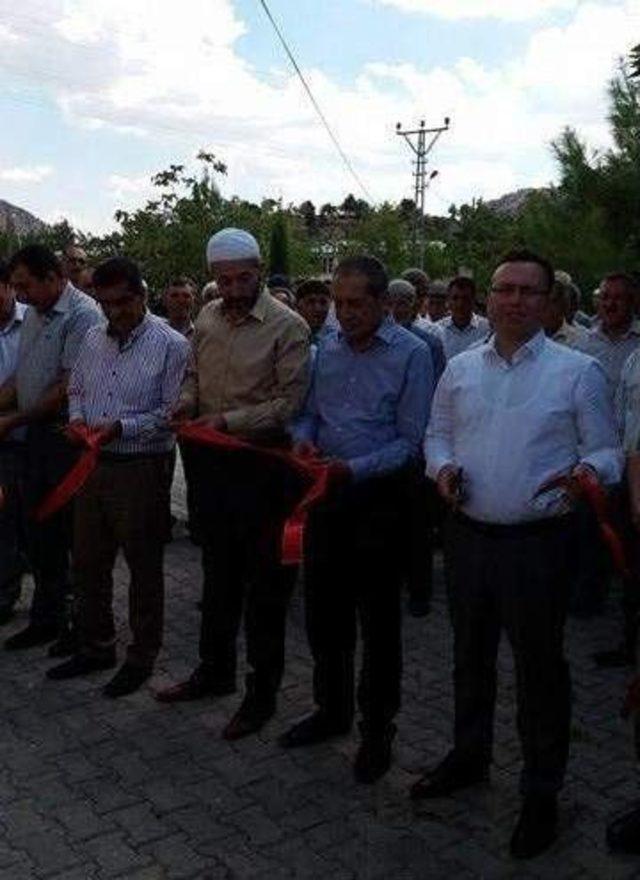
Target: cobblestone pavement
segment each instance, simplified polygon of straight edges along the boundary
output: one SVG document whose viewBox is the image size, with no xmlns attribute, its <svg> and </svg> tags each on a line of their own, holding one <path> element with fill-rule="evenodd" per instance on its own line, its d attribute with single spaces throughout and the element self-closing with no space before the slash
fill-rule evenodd
<svg viewBox="0 0 640 880">
<path fill-rule="evenodd" d="M 512 667 L 507 651 L 501 652 L 501 685 L 496 723 L 496 762 L 490 785 L 415 810 L 406 797 L 409 784 L 423 768 L 435 764 L 448 748 L 451 719 L 451 637 L 439 584 L 433 613 L 425 620 L 406 619 L 406 669 L 395 764 L 386 778 L 374 787 L 360 787 L 352 780 L 350 762 L 355 750 L 354 737 L 291 753 L 278 750 L 275 736 L 308 708 L 311 670 L 303 632 L 301 602 L 296 598 L 290 616 L 287 671 L 277 716 L 259 736 L 228 745 L 219 733 L 238 703 L 237 696 L 172 707 L 159 705 L 152 697 L 153 688 L 190 673 L 196 655 L 200 580 L 198 551 L 182 536 L 168 546 L 166 643 L 157 673 L 146 689 L 119 701 L 108 701 L 99 694 L 105 673 L 66 683 L 47 682 L 42 675 L 50 664 L 41 650 L 0 655 L 0 684 L 3 710 L 0 719 L 0 880 L 118 878 L 157 880 L 161 878 L 307 878 L 405 880 L 409 878 L 628 878 L 640 876 L 640 860 L 609 857 L 603 843 L 604 821 L 637 797 L 630 729 L 616 717 L 626 673 L 595 671 L 589 654 L 613 641 L 618 622 L 613 612 L 598 620 L 569 624 L 568 643 L 574 678 L 575 701 L 571 767 L 562 799 L 562 835 L 551 852 L 523 866 L 508 860 L 508 838 L 516 815 L 519 750 L 514 728 Z M 117 606 L 122 623 L 126 606 L 126 572 L 118 571 Z M 28 589 L 18 618 L 4 630 L 6 635 L 23 625 Z"/>
</svg>

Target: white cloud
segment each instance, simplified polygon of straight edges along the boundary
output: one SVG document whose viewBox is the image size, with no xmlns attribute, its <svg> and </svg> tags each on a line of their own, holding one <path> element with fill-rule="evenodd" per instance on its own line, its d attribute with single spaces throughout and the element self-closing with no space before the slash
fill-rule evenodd
<svg viewBox="0 0 640 880">
<path fill-rule="evenodd" d="M 451 20 L 489 18 L 508 20 L 523 20 L 539 18 L 550 12 L 573 10 L 581 0 L 375 0 L 378 4 L 395 8 L 403 12 L 423 14 Z"/>
<path fill-rule="evenodd" d="M 203 146 L 213 149 L 230 167 L 223 189 L 254 200 L 267 195 L 295 201 L 308 197 L 319 203 L 342 198 L 357 187 L 343 167 L 284 59 L 280 70 L 261 75 L 239 54 L 237 42 L 245 29 L 230 0 L 181 0 L 179 15 L 173 5 L 150 0 L 35 0 L 0 0 L 0 19 L 15 39 L 3 42 L 0 69 L 41 87 L 44 82 L 71 124 L 115 128 L 148 140 L 152 165 L 154 144 L 173 140 L 176 161 L 183 161 Z M 371 61 L 348 86 L 337 82 L 319 70 L 304 71 L 348 155 L 377 199 L 410 196 L 410 155 L 394 131 L 395 122 L 415 123 L 429 106 L 429 123 L 451 115 L 453 129 L 440 141 L 433 165 L 441 171 L 430 197 L 436 202 L 496 196 L 511 188 L 547 181 L 554 172 L 547 144 L 567 123 L 576 126 L 597 145 L 607 144 L 605 88 L 616 62 L 640 27 L 640 0 L 536 0 L 486 0 L 377 0 L 460 17 L 482 10 L 508 17 L 530 17 L 534 10 L 572 9 L 565 25 L 534 29 L 522 58 L 510 59 L 508 46 L 488 65 L 454 55 L 446 68 Z M 111 201 L 129 207 L 143 202 L 151 191 L 147 175 L 131 175 L 128 168 L 113 168 L 105 183 Z"/>
<path fill-rule="evenodd" d="M 52 166 L 47 165 L 38 165 L 34 166 L 29 166 L 0 167 L 0 181 L 4 183 L 17 184 L 35 184 L 40 183 L 50 176 L 53 172 Z"/>
</svg>

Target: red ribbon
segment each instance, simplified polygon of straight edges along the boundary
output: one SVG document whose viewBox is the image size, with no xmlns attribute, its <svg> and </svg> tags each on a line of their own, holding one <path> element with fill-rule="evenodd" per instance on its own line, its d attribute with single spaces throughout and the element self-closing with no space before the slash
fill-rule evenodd
<svg viewBox="0 0 640 880">
<path fill-rule="evenodd" d="M 51 516 L 68 503 L 84 485 L 97 465 L 100 446 L 104 437 L 104 430 L 90 427 L 83 425 L 74 426 L 74 434 L 83 444 L 85 448 L 74 465 L 59 484 L 52 490 L 38 506 L 33 514 L 34 519 L 39 522 Z"/>
<path fill-rule="evenodd" d="M 305 458 L 282 450 L 259 447 L 204 425 L 189 422 L 182 425 L 177 432 L 182 439 L 213 448 L 234 451 L 247 451 L 284 463 L 310 484 L 304 496 L 286 522 L 283 533 L 281 562 L 285 565 L 293 565 L 301 563 L 303 558 L 304 530 L 309 509 L 326 495 L 332 471 L 332 465 L 309 458 Z"/>
<path fill-rule="evenodd" d="M 609 501 L 606 491 L 595 475 L 585 470 L 578 470 L 574 475 L 557 477 L 544 484 L 536 494 L 537 496 L 553 489 L 558 488 L 565 490 L 568 494 L 582 497 L 590 507 L 597 520 L 601 536 L 608 549 L 617 572 L 625 579 L 631 578 L 630 571 L 627 562 L 623 542 L 611 522 Z"/>
</svg>

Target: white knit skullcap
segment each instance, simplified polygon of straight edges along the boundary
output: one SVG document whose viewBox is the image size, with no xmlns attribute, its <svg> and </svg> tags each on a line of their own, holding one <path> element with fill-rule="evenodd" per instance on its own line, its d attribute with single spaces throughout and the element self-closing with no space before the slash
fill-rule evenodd
<svg viewBox="0 0 640 880">
<path fill-rule="evenodd" d="M 260 260 L 260 248 L 255 238 L 249 233 L 243 230 L 234 228 L 227 228 L 218 232 L 211 237 L 207 245 L 206 254 L 208 265 L 226 261 Z"/>
</svg>

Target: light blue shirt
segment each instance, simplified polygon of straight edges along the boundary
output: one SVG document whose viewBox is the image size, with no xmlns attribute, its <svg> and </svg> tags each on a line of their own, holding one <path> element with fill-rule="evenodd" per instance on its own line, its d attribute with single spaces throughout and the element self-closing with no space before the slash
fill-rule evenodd
<svg viewBox="0 0 640 880">
<path fill-rule="evenodd" d="M 469 323 L 465 328 L 458 328 L 450 316 L 445 317 L 434 325 L 442 341 L 447 361 L 466 350 L 478 342 L 486 340 L 491 331 L 490 325 L 486 318 L 473 314 Z"/>
<path fill-rule="evenodd" d="M 164 320 L 148 313 L 123 344 L 107 333 L 105 324 L 91 328 L 86 335 L 69 381 L 69 420 L 81 420 L 90 426 L 117 421 L 122 424 L 122 436 L 104 449 L 118 453 L 141 454 L 168 451 L 174 446 L 174 436 L 168 428 L 168 418 L 177 400 L 190 351 L 190 344 L 184 336 L 170 328 Z"/>
<path fill-rule="evenodd" d="M 102 315 L 95 302 L 68 282 L 59 299 L 47 312 L 41 313 L 31 307 L 26 312 L 20 337 L 16 381 L 18 408 L 23 411 L 31 408 L 40 401 L 48 389 L 70 371 L 74 364 L 81 344 L 88 329 L 103 320 Z"/>
<path fill-rule="evenodd" d="M 424 342 L 426 343 L 431 353 L 434 371 L 434 389 L 446 366 L 446 359 L 444 351 L 444 347 L 440 337 L 435 330 L 428 329 L 431 325 L 425 325 L 415 320 L 411 326 L 406 328 Z"/>
<path fill-rule="evenodd" d="M 292 433 L 295 441 L 310 440 L 328 457 L 346 462 L 356 481 L 393 473 L 420 457 L 420 446 L 429 414 L 433 385 L 433 369 L 431 355 L 425 343 L 387 317 L 381 324 L 370 347 L 362 352 L 354 351 L 340 331 L 325 336 L 320 343 L 314 365 L 310 390 L 302 414 L 294 424 Z"/>
<path fill-rule="evenodd" d="M 576 341 L 575 348 L 596 358 L 600 363 L 609 381 L 610 391 L 614 394 L 620 378 L 625 363 L 630 356 L 640 345 L 640 321 L 635 319 L 623 335 L 612 339 L 603 332 L 600 324 L 596 324 L 592 329 L 583 334 L 581 338 Z"/>
<path fill-rule="evenodd" d="M 495 349 L 495 339 L 451 359 L 436 390 L 425 442 L 427 474 L 434 479 L 447 463 L 463 469 L 465 497 L 461 511 L 479 521 L 510 524 L 562 514 L 568 510 L 566 493 L 554 491 L 535 497 L 539 488 L 552 477 L 569 474 L 579 462 L 591 465 L 604 483 L 615 484 L 621 480 L 623 461 L 610 394 L 602 368 L 593 358 L 549 340 L 541 331 L 519 348 L 509 363 Z"/>
<path fill-rule="evenodd" d="M 14 376 L 17 366 L 20 335 L 25 314 L 28 306 L 16 301 L 12 316 L 6 326 L 0 330 L 0 387 Z"/>
</svg>

